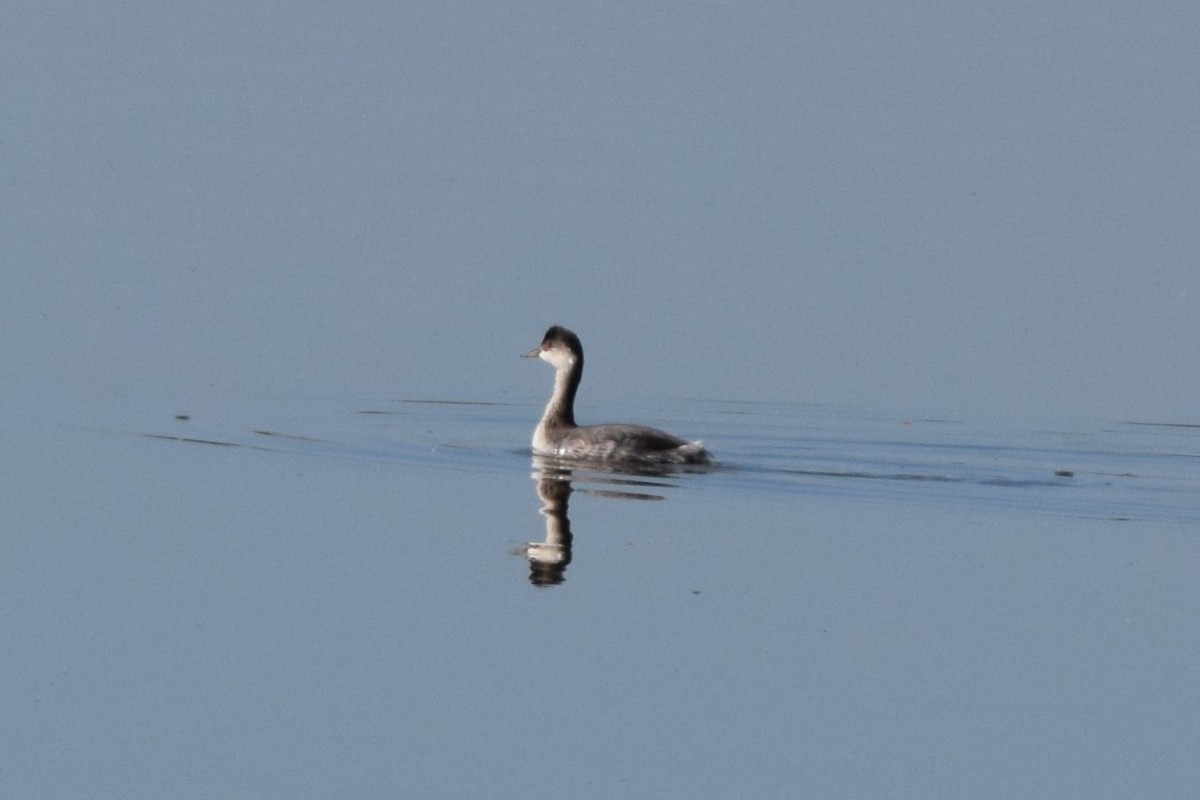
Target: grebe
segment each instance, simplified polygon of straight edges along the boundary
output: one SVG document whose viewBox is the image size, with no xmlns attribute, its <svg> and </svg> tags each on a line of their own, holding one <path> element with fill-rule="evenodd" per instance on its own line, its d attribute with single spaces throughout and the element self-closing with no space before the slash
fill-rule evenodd
<svg viewBox="0 0 1200 800">
<path fill-rule="evenodd" d="M 557 325 L 548 329 L 540 345 L 525 356 L 538 357 L 555 367 L 555 381 L 552 395 L 532 438 L 532 448 L 535 454 L 576 460 L 644 464 L 711 464 L 712 456 L 699 441 L 688 442 L 662 430 L 630 424 L 606 424 L 580 427 L 576 424 L 574 416 L 574 401 L 581 379 L 584 361 L 581 343 L 577 335 L 568 329 Z"/>
</svg>

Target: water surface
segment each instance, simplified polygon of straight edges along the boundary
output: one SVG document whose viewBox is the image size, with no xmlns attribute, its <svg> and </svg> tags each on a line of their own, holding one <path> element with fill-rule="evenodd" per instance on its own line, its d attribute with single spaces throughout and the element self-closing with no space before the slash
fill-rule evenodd
<svg viewBox="0 0 1200 800">
<path fill-rule="evenodd" d="M 0 332 L 0 520 L 0 798 L 634 797 L 1189 798 L 1198 794 L 1200 631 L 1195 342 L 1200 341 L 1200 226 L 1198 4 L 1097 3 L 1028 8 L 1002 4 L 554 4 L 520 0 L 499 4 L 9 4 L 0 33 L 5 115 Z M 518 359 L 553 322 L 576 329 L 589 352 L 580 419 L 642 422 L 706 441 L 722 462 L 716 470 L 637 476 L 531 462 L 527 442 L 551 377 Z"/>
<path fill-rule="evenodd" d="M 13 485 L 1 578 L 5 626 L 5 787 L 13 796 L 352 797 L 730 796 L 1117 797 L 1129 786 L 1165 798 L 1200 779 L 1195 765 L 1200 544 L 1198 428 L 1121 423 L 1080 431 L 991 431 L 963 422 L 909 420 L 842 409 L 738 403 L 678 403 L 679 414 L 636 419 L 704 438 L 723 463 L 716 470 L 637 476 L 532 462 L 525 443 L 539 408 L 530 403 L 413 397 L 366 400 L 332 398 L 224 407 L 203 403 L 156 405 L 72 423 L 16 408 L 28 424 L 5 435 L 27 458 Z"/>
</svg>

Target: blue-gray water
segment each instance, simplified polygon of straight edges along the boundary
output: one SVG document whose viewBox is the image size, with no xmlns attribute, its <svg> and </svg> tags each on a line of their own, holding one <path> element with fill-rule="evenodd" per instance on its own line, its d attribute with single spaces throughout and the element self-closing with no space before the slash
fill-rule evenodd
<svg viewBox="0 0 1200 800">
<path fill-rule="evenodd" d="M 706 437 L 723 464 L 711 471 L 662 477 L 575 470 L 564 515 L 572 535 L 566 571 L 535 581 L 523 548 L 546 537 L 548 517 L 525 442 L 539 406 L 486 396 L 477 403 L 424 398 L 295 400 L 262 407 L 153 406 L 101 420 L 64 420 L 30 410 L 7 446 L 22 453 L 22 470 L 10 482 L 3 566 L 6 794 L 25 797 L 733 796 L 1062 797 L 1187 796 L 1200 778 L 1194 755 L 1200 694 L 1194 667 L 1200 648 L 1200 430 L 1123 423 L 1072 431 L 983 430 L 966 422 L 907 420 L 857 411 L 733 402 L 680 402 L 678 415 L 639 418 Z"/>
<path fill-rule="evenodd" d="M 993 5 L 798 3 L 589 6 L 558 3 L 84 4 L 10 3 L 0 30 L 0 270 L 0 519 L 0 797 L 695 797 L 700 796 L 1193 798 L 1198 791 L 1200 500 L 1197 495 L 1200 299 L 1199 8 L 1194 2 Z M 589 352 L 580 419 L 642 422 L 705 440 L 723 462 L 715 471 L 669 476 L 548 472 L 539 481 L 525 448 L 551 379 L 546 366 L 518 360 L 553 322 L 574 327 Z"/>
</svg>

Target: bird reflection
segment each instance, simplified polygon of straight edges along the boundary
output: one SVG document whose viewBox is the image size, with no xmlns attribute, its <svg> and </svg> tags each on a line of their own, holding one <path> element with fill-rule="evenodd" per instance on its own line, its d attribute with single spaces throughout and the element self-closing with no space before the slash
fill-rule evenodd
<svg viewBox="0 0 1200 800">
<path fill-rule="evenodd" d="M 597 468 L 573 469 L 561 461 L 550 457 L 534 456 L 532 476 L 536 483 L 537 494 L 542 504 L 539 512 L 545 519 L 545 537 L 543 541 L 527 543 L 517 550 L 528 558 L 530 566 L 529 581 L 536 586 L 553 586 L 563 583 L 567 566 L 571 563 L 573 536 L 567 510 L 575 481 L 588 485 L 583 491 L 588 495 L 629 500 L 664 500 L 664 495 L 652 493 L 646 489 L 672 487 L 673 483 L 654 479 L 665 477 L 676 472 L 661 469 L 620 475 L 614 470 Z"/>
<path fill-rule="evenodd" d="M 545 517 L 545 541 L 526 543 L 524 550 L 530 564 L 530 582 L 536 586 L 551 586 L 561 584 L 565 578 L 565 571 L 572 558 L 572 536 L 568 514 L 568 504 L 572 489 L 569 470 L 541 470 L 533 476 L 537 479 L 537 493 L 543 504 L 539 512 Z"/>
</svg>

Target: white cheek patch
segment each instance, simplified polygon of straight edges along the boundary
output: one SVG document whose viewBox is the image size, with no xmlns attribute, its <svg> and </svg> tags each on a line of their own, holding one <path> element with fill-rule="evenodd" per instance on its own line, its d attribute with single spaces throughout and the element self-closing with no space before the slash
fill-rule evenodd
<svg viewBox="0 0 1200 800">
<path fill-rule="evenodd" d="M 547 350 L 542 350 L 539 354 L 539 358 L 557 367 L 571 364 L 574 360 L 570 353 L 560 348 L 552 348 Z"/>
</svg>

